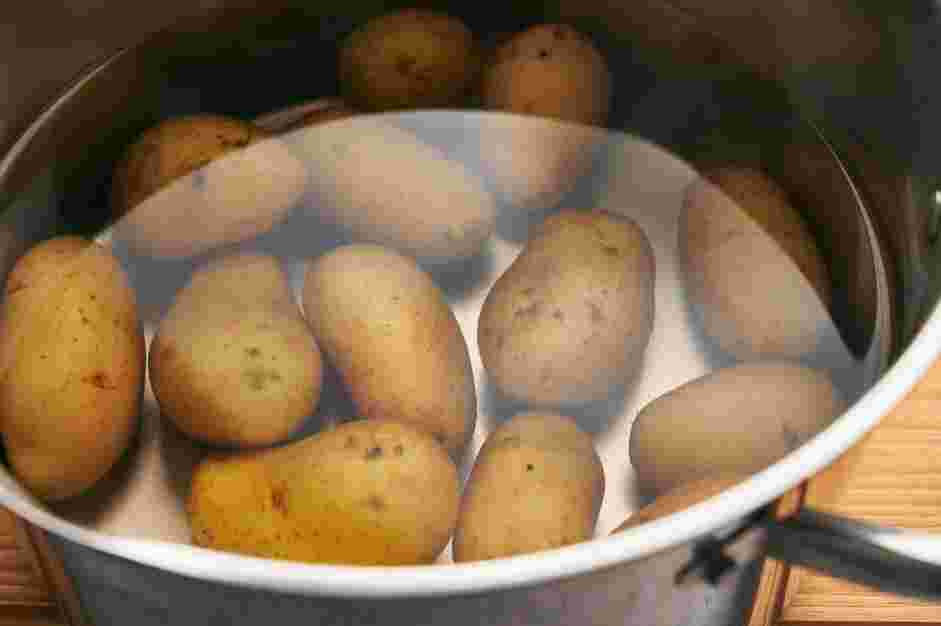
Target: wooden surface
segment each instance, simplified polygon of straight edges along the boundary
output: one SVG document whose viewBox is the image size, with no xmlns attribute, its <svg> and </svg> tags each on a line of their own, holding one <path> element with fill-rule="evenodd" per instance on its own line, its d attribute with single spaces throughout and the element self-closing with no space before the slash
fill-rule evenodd
<svg viewBox="0 0 941 626">
<path fill-rule="evenodd" d="M 43 532 L 20 520 L 5 509 L 0 508 L 0 626 L 85 626 L 77 596 L 58 559 L 47 542 Z"/>
<path fill-rule="evenodd" d="M 790 494 L 781 506 L 793 507 L 801 500 L 807 506 L 861 520 L 900 527 L 941 533 L 941 365 L 939 361 L 913 391 L 873 433 L 833 466 L 807 483 L 799 493 Z M 770 559 L 765 563 L 749 626 L 859 625 L 875 623 L 912 624 L 941 624 L 941 603 L 918 602 L 837 580 L 797 567 L 792 568 Z"/>
</svg>

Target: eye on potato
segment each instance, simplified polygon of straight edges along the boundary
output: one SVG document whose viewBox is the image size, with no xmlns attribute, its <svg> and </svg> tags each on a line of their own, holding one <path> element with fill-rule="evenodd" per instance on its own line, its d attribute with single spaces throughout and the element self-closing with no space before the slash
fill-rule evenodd
<svg viewBox="0 0 941 626">
<path fill-rule="evenodd" d="M 429 275 L 418 267 L 414 260 L 383 247 L 369 244 L 353 244 L 338 248 L 312 261 L 306 271 L 303 290 L 303 306 L 307 319 L 328 359 L 339 372 L 361 416 L 372 419 L 387 417 L 415 425 L 431 433 L 456 456 L 465 446 L 474 432 L 477 416 L 476 393 L 467 345 L 457 321 L 442 293 Z"/>
<path fill-rule="evenodd" d="M 500 276 L 483 303 L 478 326 L 478 341 L 481 358 L 491 381 L 508 397 L 541 406 L 577 405 L 603 399 L 638 370 L 653 327 L 655 267 L 652 247 L 641 229 L 631 219 L 604 212 L 567 210 L 547 218 L 506 272 Z"/>
<path fill-rule="evenodd" d="M 657 494 L 709 474 L 720 473 L 747 474 L 762 470 L 797 448 L 826 427 L 845 410 L 846 403 L 826 372 L 787 362 L 763 361 L 742 364 L 717 370 L 682 385 L 652 401 L 641 410 L 633 424 L 630 437 L 630 459 L 641 487 Z"/>
<path fill-rule="evenodd" d="M 458 471 L 446 452 L 428 433 L 405 424 L 388 420 L 356 420 L 280 448 L 206 458 L 193 474 L 187 508 L 195 543 L 200 546 L 258 556 L 308 562 L 372 565 L 431 564 L 449 541 L 456 521 L 460 490 Z"/>
<path fill-rule="evenodd" d="M 782 189 L 763 173 L 750 168 L 726 167 L 710 171 L 689 185 L 680 219 L 679 246 L 687 294 L 707 336 L 723 351 L 742 361 L 761 358 L 783 358 L 800 359 L 815 353 L 830 337 L 837 336 L 830 314 L 831 288 L 827 267 L 810 232 Z"/>
<path fill-rule="evenodd" d="M 115 225 L 115 237 L 138 252 L 160 258 L 179 258 L 197 255 L 224 244 L 236 243 L 264 233 L 283 220 L 302 196 L 307 184 L 307 172 L 303 165 L 282 143 L 251 123 L 218 115 L 200 114 L 169 119 L 145 131 L 128 149 L 117 165 L 113 176 L 111 202 L 114 214 L 122 219 Z"/>
<path fill-rule="evenodd" d="M 176 297 L 165 318 L 161 320 L 151 346 L 149 361 L 151 384 L 162 413 L 190 437 L 211 444 L 231 446 L 254 446 L 274 444 L 287 438 L 316 410 L 321 393 L 322 363 L 319 348 L 295 302 L 285 274 L 275 257 L 257 254 L 242 254 L 219 258 L 198 269 Z"/>
<path fill-rule="evenodd" d="M 108 248 L 78 237 L 60 236 L 35 245 L 14 264 L 5 284 L 0 326 L 0 429 L 13 473 L 29 492 L 44 500 L 57 501 L 81 494 L 102 479 L 127 449 L 137 427 L 144 376 L 145 345 L 134 293 L 123 268 Z"/>
<path fill-rule="evenodd" d="M 341 48 L 339 60 L 340 85 L 345 98 L 358 108 L 367 111 L 378 111 L 459 106 L 467 96 L 479 74 L 479 56 L 476 43 L 470 30 L 456 17 L 424 9 L 406 9 L 382 15 L 364 24 L 350 35 Z"/>
<path fill-rule="evenodd" d="M 469 477 L 462 497 L 453 546 L 454 560 L 460 562 L 492 559 L 550 549 L 585 541 L 592 537 L 604 494 L 604 471 L 590 436 L 580 430 L 571 418 L 548 414 L 524 413 L 514 417 L 499 426 L 491 433 L 480 452 Z"/>
</svg>

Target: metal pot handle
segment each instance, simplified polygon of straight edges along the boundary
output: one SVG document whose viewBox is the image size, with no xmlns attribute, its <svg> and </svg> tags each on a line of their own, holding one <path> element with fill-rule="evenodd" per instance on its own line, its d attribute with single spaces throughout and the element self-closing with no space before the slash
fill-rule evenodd
<svg viewBox="0 0 941 626">
<path fill-rule="evenodd" d="M 907 531 L 869 524 L 809 509 L 803 509 L 791 517 L 776 519 L 768 509 L 751 518 L 742 528 L 723 539 L 710 538 L 695 545 L 693 558 L 677 575 L 677 584 L 684 584 L 695 577 L 713 585 L 736 564 L 723 549 L 749 529 L 758 528 L 764 532 L 764 547 L 767 555 L 781 561 L 818 571 L 825 574 L 900 595 L 924 600 L 941 601 L 941 535 Z"/>
</svg>

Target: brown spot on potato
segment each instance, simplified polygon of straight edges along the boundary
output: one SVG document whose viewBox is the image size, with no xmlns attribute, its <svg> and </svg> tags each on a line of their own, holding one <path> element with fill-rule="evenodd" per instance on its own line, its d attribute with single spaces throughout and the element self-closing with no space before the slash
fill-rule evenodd
<svg viewBox="0 0 941 626">
<path fill-rule="evenodd" d="M 616 258 L 621 256 L 621 252 L 617 247 L 609 245 L 605 245 L 601 248 L 606 255 Z"/>
<path fill-rule="evenodd" d="M 550 57 L 550 51 L 547 49 L 541 49 L 539 52 L 539 58 L 545 59 Z"/>
<path fill-rule="evenodd" d="M 396 444 L 393 449 L 395 455 L 398 456 L 403 456 L 404 454 L 404 446 L 401 444 Z"/>
<path fill-rule="evenodd" d="M 556 308 L 553 313 L 552 318 L 560 322 L 565 320 L 564 314 L 562 310 L 558 308 Z"/>
<path fill-rule="evenodd" d="M 277 485 L 272 488 L 271 493 L 271 502 L 272 508 L 279 511 L 284 514 L 288 514 L 286 487 L 283 485 Z"/>
<path fill-rule="evenodd" d="M 345 444 L 345 448 L 350 449 L 357 447 L 357 440 L 355 436 L 351 435 L 346 438 Z"/>
<path fill-rule="evenodd" d="M 82 379 L 87 383 L 92 385 L 100 389 L 115 389 L 116 387 L 110 379 L 107 373 L 100 371 Z"/>
<path fill-rule="evenodd" d="M 396 59 L 395 66 L 397 72 L 402 75 L 406 76 L 411 74 L 418 60 L 409 55 L 403 55 Z"/>
<path fill-rule="evenodd" d="M 244 371 L 243 378 L 251 389 L 259 391 L 265 389 L 269 381 L 281 381 L 281 376 L 277 371 L 260 368 L 252 368 Z"/>
<path fill-rule="evenodd" d="M 261 356 L 261 350 L 256 347 L 250 347 L 246 348 L 245 352 L 249 357 L 256 358 Z"/>
<path fill-rule="evenodd" d="M 601 323 L 605 321 L 605 317 L 602 310 L 600 306 L 595 303 L 589 302 L 588 306 L 590 310 L 590 318 L 592 323 Z"/>
<path fill-rule="evenodd" d="M 533 464 L 527 464 L 526 467 L 526 471 L 529 472 L 533 471 L 535 469 Z"/>
<path fill-rule="evenodd" d="M 514 317 L 519 318 L 529 316 L 538 316 L 542 309 L 542 301 L 536 301 L 524 307 L 517 309 L 514 314 Z"/>
<path fill-rule="evenodd" d="M 378 495 L 372 493 L 367 500 L 367 505 L 372 509 L 376 511 L 383 511 L 386 507 L 385 501 Z"/>
<path fill-rule="evenodd" d="M 379 446 L 368 448 L 364 456 L 365 460 L 374 460 L 383 456 L 384 450 Z"/>
<path fill-rule="evenodd" d="M 567 34 L 564 28 L 560 26 L 558 26 L 553 29 L 553 38 L 557 40 L 562 41 L 567 38 Z"/>
<path fill-rule="evenodd" d="M 526 287 L 528 288 L 523 289 L 521 293 L 526 296 L 530 296 L 535 292 L 535 288 L 531 287 Z"/>
</svg>

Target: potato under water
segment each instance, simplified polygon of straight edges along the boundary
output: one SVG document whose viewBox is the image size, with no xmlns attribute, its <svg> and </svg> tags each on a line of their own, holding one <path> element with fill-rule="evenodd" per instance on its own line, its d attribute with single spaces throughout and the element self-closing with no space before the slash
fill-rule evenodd
<svg viewBox="0 0 941 626">
<path fill-rule="evenodd" d="M 612 103 L 603 107 L 613 132 L 536 115 L 478 110 L 473 96 L 461 102 L 467 110 L 409 110 L 374 114 L 339 99 L 344 90 L 308 84 L 305 92 L 272 104 L 256 93 L 219 108 L 208 95 L 191 114 L 239 110 L 245 124 L 254 121 L 269 139 L 236 147 L 219 162 L 251 164 L 252 176 L 229 172 L 240 185 L 220 195 L 239 207 L 231 214 L 208 202 L 181 203 L 180 189 L 204 193 L 217 169 L 183 168 L 174 181 L 149 189 L 143 210 L 101 235 L 125 264 L 146 321 L 148 343 L 186 283 L 215 261 L 235 253 L 266 254 L 285 268 L 294 298 L 283 302 L 316 327 L 312 313 L 329 318 L 332 351 L 355 345 L 358 379 L 340 367 L 347 355 L 325 352 L 316 410 L 296 429 L 279 428 L 278 441 L 291 429 L 293 442 L 336 429 L 341 422 L 377 419 L 422 424 L 440 422 L 438 399 L 475 395 L 476 423 L 459 469 L 465 480 L 487 436 L 512 417 L 535 409 L 572 418 L 594 445 L 604 470 L 604 492 L 593 534 L 606 535 L 642 506 L 646 491 L 628 457 L 632 422 L 645 405 L 691 381 L 751 356 L 718 350 L 700 324 L 682 257 L 681 219 L 689 192 L 701 182 L 703 147 L 711 141 L 705 125 L 688 119 L 668 132 L 633 112 L 631 78 L 608 41 L 594 33 L 582 35 L 609 61 Z M 277 480 L 295 480 L 289 472 L 264 472 L 267 455 L 228 444 L 224 453 L 179 432 L 160 411 L 149 384 L 145 393 L 140 444 L 118 469 L 89 494 L 56 509 L 68 518 L 114 534 L 191 542 L 192 530 L 187 506 L 193 469 L 210 453 L 257 459 L 251 474 L 264 494 Z M 605 235 L 582 237 L 585 252 L 549 255 L 530 268 L 529 301 L 551 301 L 552 276 L 566 276 L 565 306 L 538 316 L 553 343 L 581 342 L 571 350 L 544 351 L 538 359 L 524 350 L 508 351 L 497 376 L 540 380 L 541 367 L 584 390 L 547 389 L 536 402 L 525 394 L 504 393 L 485 366 L 477 340 L 484 301 L 542 226 L 557 216 L 602 213 L 636 226 L 644 258 L 624 267 L 581 261 L 605 253 Z M 695 298 L 697 306 L 727 310 L 724 298 L 752 268 L 755 250 L 782 275 L 793 279 L 786 291 L 759 279 L 748 284 L 749 297 L 764 301 L 770 309 L 823 311 L 812 350 L 772 355 L 826 370 L 851 402 L 871 380 L 870 359 L 847 348 L 840 319 L 830 315 L 830 294 L 823 300 L 786 249 L 775 256 L 776 239 L 748 217 L 763 207 L 734 207 L 734 196 L 717 222 L 704 218 L 711 245 L 736 241 L 735 254 L 703 255 L 712 281 L 731 277 L 715 298 Z M 372 268 L 327 292 L 308 280 L 311 264 L 348 244 L 382 250 L 387 259 L 413 257 L 421 274 L 391 264 Z M 644 314 L 623 316 L 639 328 L 617 328 L 620 340 L 634 332 L 644 340 L 630 343 L 627 358 L 596 358 L 607 340 L 588 293 L 611 291 L 607 302 L 638 306 Z M 793 184 L 748 149 L 753 141 L 772 151 L 776 140 L 731 129 L 728 143 L 709 152 L 709 167 L 747 164 L 766 173 L 787 193 Z M 481 142 L 497 129 L 534 140 L 530 162 L 526 150 L 514 152 L 496 176 Z M 430 280 L 453 315 L 445 351 L 429 331 L 446 315 L 427 316 L 425 299 L 406 292 L 419 283 L 427 293 Z M 696 431 L 711 448 L 738 423 L 747 438 L 749 420 L 761 418 L 735 402 L 721 425 L 698 419 Z M 422 469 L 392 467 L 376 482 L 390 493 L 359 495 L 381 502 L 407 502 L 408 484 Z M 238 311 L 202 339 L 240 345 Z M 178 134 L 179 148 L 161 146 L 161 153 L 199 159 L 206 154 L 194 135 Z M 518 189 L 533 191 L 550 182 L 524 212 L 506 189 L 515 174 L 525 178 Z M 388 509 L 390 532 L 415 533 L 422 517 Z M 204 403 L 238 402 L 239 389 L 207 383 Z M 223 541 L 228 549 L 294 558 L 290 541 L 274 550 Z M 429 456 L 444 459 L 469 428 L 444 441 L 428 440 Z M 371 412 L 358 410 L 364 380 L 393 381 L 370 392 Z M 316 529 L 278 522 L 258 531 L 259 542 L 284 528 L 313 533 Z M 255 502 L 269 520 L 282 513 L 272 498 Z M 790 200 L 802 220 L 826 210 Z M 202 304 L 207 317 L 232 301 L 230 295 Z M 213 519 L 239 516 L 237 497 Z M 343 500 L 327 485 L 319 493 L 327 505 Z M 250 291 L 235 275 L 222 290 Z M 608 371 L 581 371 L 582 363 L 609 363 Z M 369 502 L 356 500 L 343 510 L 369 512 Z M 136 240 L 121 239 L 122 224 L 133 224 Z M 453 360 L 426 374 L 432 356 Z M 527 323 L 525 311 L 519 320 L 489 320 L 495 326 Z M 539 329 L 525 328 L 532 346 L 540 346 Z M 174 254 L 153 254 L 147 236 Z M 250 409 L 264 425 L 264 398 Z M 373 554 L 357 554 L 354 562 L 384 562 Z M 266 178 L 266 163 L 290 163 Z M 273 353 L 295 358 L 288 341 Z M 590 163 L 581 157 L 586 139 L 593 145 Z M 567 511 L 546 510 L 532 517 L 565 516 Z M 329 522 L 342 535 L 344 518 L 340 515 Z M 371 398 L 394 386 L 396 398 Z M 839 252 L 821 241 L 820 257 Z M 740 380 L 735 391 L 747 394 L 754 389 Z M 729 109 L 749 107 L 730 96 Z M 759 333 L 774 333 L 773 325 L 756 325 Z M 452 559 L 448 549 L 435 555 L 440 562 Z M 426 552 L 402 560 L 430 561 Z M 669 415 L 683 429 L 682 411 Z M 563 165 L 577 152 L 577 168 Z M 407 421 L 402 399 L 412 399 Z M 161 111 L 164 124 L 178 113 Z M 224 235 L 213 229 L 229 219 Z M 814 422 L 824 428 L 833 414 Z M 878 346 L 876 332 L 864 344 Z M 808 237 L 818 233 L 808 218 Z M 619 311 L 603 310 L 612 321 Z"/>
</svg>

